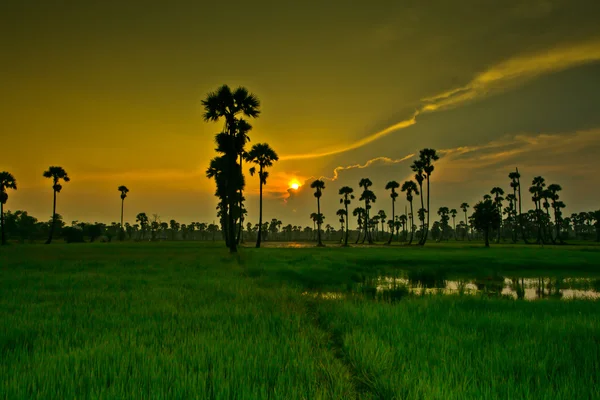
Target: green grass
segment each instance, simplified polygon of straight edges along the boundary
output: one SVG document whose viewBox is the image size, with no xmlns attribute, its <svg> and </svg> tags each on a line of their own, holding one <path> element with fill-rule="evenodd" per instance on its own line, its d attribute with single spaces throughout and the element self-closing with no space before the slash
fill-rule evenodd
<svg viewBox="0 0 600 400">
<path fill-rule="evenodd" d="M 230 256 L 220 244 L 176 243 L 124 243 L 65 245 L 13 245 L 0 249 L 0 398 L 14 399 L 125 398 L 304 399 L 391 398 L 598 398 L 600 310 L 596 301 L 549 301 L 531 302 L 465 297 L 405 297 L 393 304 L 352 297 L 330 301 L 301 294 L 306 291 L 345 290 L 365 278 L 407 270 L 428 270 L 451 276 L 484 276 L 497 273 L 515 276 L 600 277 L 600 252 L 593 246 L 548 247 L 504 246 L 484 249 L 468 244 L 436 244 L 422 248 L 388 247 L 368 248 L 242 249 L 238 255 Z"/>
</svg>

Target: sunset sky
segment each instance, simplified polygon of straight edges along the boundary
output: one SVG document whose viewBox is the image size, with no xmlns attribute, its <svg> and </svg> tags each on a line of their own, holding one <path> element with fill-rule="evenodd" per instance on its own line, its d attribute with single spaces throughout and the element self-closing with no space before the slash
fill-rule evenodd
<svg viewBox="0 0 600 400">
<path fill-rule="evenodd" d="M 346 184 L 357 189 L 360 178 L 370 177 L 378 197 L 373 209 L 391 213 L 390 199 L 383 186 L 392 179 L 401 183 L 411 176 L 411 155 L 426 147 L 436 148 L 442 156 L 432 177 L 432 208 L 457 208 L 464 200 L 472 205 L 495 185 L 509 190 L 508 173 L 519 166 L 525 190 L 536 174 L 561 185 L 567 214 L 600 207 L 600 1 L 569 0 L 351 1 L 238 1 L 218 2 L 113 0 L 101 1 L 7 0 L 0 3 L 0 169 L 14 173 L 19 191 L 9 191 L 8 210 L 24 209 L 41 220 L 49 220 L 52 209 L 51 182 L 41 176 L 48 165 L 62 165 L 72 178 L 59 195 L 57 211 L 69 221 L 118 221 L 120 214 L 119 184 L 131 189 L 125 204 L 125 220 L 133 223 L 137 213 L 158 214 L 164 220 L 212 222 L 215 218 L 214 183 L 204 176 L 209 160 L 214 156 L 214 136 L 223 124 L 203 122 L 201 100 L 220 85 L 244 86 L 260 98 L 262 115 L 252 122 L 251 143 L 268 142 L 282 158 L 271 170 L 266 190 L 265 219 L 312 226 L 309 215 L 317 209 L 308 185 L 319 176 L 327 181 L 321 204 L 328 222 L 337 227 L 338 189 Z M 247 176 L 247 206 L 252 223 L 258 218 L 258 178 Z M 287 190 L 294 179 L 304 187 Z M 397 206 L 404 210 L 403 195 Z"/>
</svg>

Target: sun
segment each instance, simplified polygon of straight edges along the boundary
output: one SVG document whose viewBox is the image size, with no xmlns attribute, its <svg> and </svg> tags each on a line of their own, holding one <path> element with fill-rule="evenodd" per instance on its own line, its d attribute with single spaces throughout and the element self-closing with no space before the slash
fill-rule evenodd
<svg viewBox="0 0 600 400">
<path fill-rule="evenodd" d="M 298 190 L 300 186 L 299 182 L 297 180 L 293 180 L 289 182 L 289 187 L 294 190 Z"/>
</svg>

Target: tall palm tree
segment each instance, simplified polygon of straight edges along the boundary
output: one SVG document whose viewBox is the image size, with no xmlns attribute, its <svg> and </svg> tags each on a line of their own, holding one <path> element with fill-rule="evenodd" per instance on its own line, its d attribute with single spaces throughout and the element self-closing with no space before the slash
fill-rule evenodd
<svg viewBox="0 0 600 400">
<path fill-rule="evenodd" d="M 411 233 L 410 238 L 408 245 L 412 243 L 414 235 L 414 220 L 413 199 L 413 195 L 419 195 L 419 190 L 416 183 L 412 181 L 405 181 L 402 186 L 401 189 L 402 192 L 406 192 L 406 198 L 410 205 L 410 229 Z"/>
<path fill-rule="evenodd" d="M 425 232 L 422 238 L 422 242 L 419 244 L 423 245 L 426 243 L 429 230 L 430 212 L 430 177 L 434 171 L 434 167 L 433 162 L 439 160 L 439 156 L 435 150 L 430 148 L 425 148 L 420 151 L 419 158 L 425 174 L 427 182 L 427 207 L 426 211 L 427 215 L 427 222 L 425 226 Z"/>
<path fill-rule="evenodd" d="M 362 230 L 364 218 L 366 213 L 365 209 L 361 207 L 356 207 L 353 211 L 353 216 L 357 217 L 357 227 L 358 233 L 357 238 L 355 244 L 359 244 L 358 243 L 360 239 L 360 235 Z"/>
<path fill-rule="evenodd" d="M 247 89 L 240 87 L 233 91 L 226 85 L 222 85 L 217 91 L 209 93 L 202 103 L 205 109 L 204 120 L 216 122 L 224 118 L 225 124 L 223 132 L 217 135 L 217 151 L 223 154 L 223 160 L 217 164 L 213 165 L 213 160 L 210 168 L 217 166 L 222 167 L 212 172 L 221 172 L 210 174 L 216 180 L 218 188 L 216 194 L 221 199 L 220 206 L 221 216 L 224 222 L 223 227 L 227 229 L 226 238 L 226 243 L 232 253 L 237 251 L 237 242 L 234 216 L 232 210 L 241 197 L 239 192 L 244 186 L 241 168 L 237 161 L 243 153 L 247 137 L 241 128 L 240 115 L 252 118 L 258 117 L 260 113 L 260 103 L 257 97 L 249 93 Z"/>
<path fill-rule="evenodd" d="M 532 195 L 532 201 L 534 202 L 536 219 L 537 223 L 538 233 L 537 243 L 543 243 L 544 241 L 542 225 L 541 214 L 542 213 L 541 208 L 542 193 L 546 185 L 544 177 L 538 176 L 533 178 L 532 185 L 529 190 Z"/>
<path fill-rule="evenodd" d="M 346 214 L 345 223 L 346 224 L 345 229 L 345 233 L 344 246 L 348 246 L 348 238 L 349 234 L 348 227 L 348 207 L 351 202 L 351 200 L 355 198 L 353 194 L 353 188 L 346 186 L 339 189 L 339 195 L 344 196 L 340 199 L 340 203 L 344 205 Z"/>
<path fill-rule="evenodd" d="M 552 207 L 554 211 L 554 220 L 556 232 L 556 239 L 561 243 L 563 243 L 562 239 L 560 235 L 560 229 L 562 213 L 561 209 L 565 207 L 564 202 L 559 201 L 559 196 L 558 192 L 562 190 L 561 186 L 557 184 L 549 184 L 547 191 L 549 196 L 552 201 Z M 550 234 L 551 239 L 553 234 Z"/>
<path fill-rule="evenodd" d="M 453 224 L 453 229 L 454 235 L 455 241 L 457 237 L 456 232 L 456 228 L 455 219 L 457 215 L 457 210 L 455 209 L 451 209 L 450 212 L 450 214 L 452 218 Z"/>
<path fill-rule="evenodd" d="M 262 212 L 263 206 L 263 185 L 267 184 L 268 172 L 266 168 L 271 167 L 273 163 L 279 160 L 277 153 L 266 143 L 259 143 L 254 145 L 246 157 L 247 161 L 256 164 L 259 169 L 258 173 L 260 182 L 259 209 L 259 227 L 263 224 L 262 220 L 263 216 Z M 259 248 L 261 243 L 261 233 L 262 229 L 258 229 L 256 248 Z M 252 167 L 249 174 L 253 175 L 256 171 L 256 167 Z"/>
<path fill-rule="evenodd" d="M 17 184 L 15 179 L 13 175 L 8 172 L 4 171 L 0 173 L 0 216 L 1 234 L 1 238 L 0 245 L 6 245 L 5 229 L 4 212 L 3 208 L 6 203 L 8 199 L 8 194 L 5 189 L 10 189 L 17 190 Z"/>
<path fill-rule="evenodd" d="M 386 185 L 385 189 L 390 191 L 390 197 L 392 200 L 392 221 L 395 221 L 395 203 L 397 196 L 398 198 L 398 194 L 396 191 L 400 186 L 398 182 L 394 181 L 389 181 Z M 392 228 L 387 244 L 391 244 L 394 232 Z"/>
<path fill-rule="evenodd" d="M 517 199 L 518 205 L 518 224 L 520 228 L 523 241 L 527 244 L 529 244 L 529 240 L 527 238 L 525 229 L 524 218 L 522 211 L 521 191 L 520 178 L 521 176 L 517 167 L 514 172 L 509 173 L 508 177 L 511 179 L 511 186 L 513 189 L 513 193 Z"/>
<path fill-rule="evenodd" d="M 460 207 L 464 213 L 465 217 L 465 229 L 467 230 L 466 235 L 469 241 L 470 241 L 470 238 L 468 230 L 468 225 L 469 227 L 468 220 L 467 211 L 470 207 L 468 203 L 464 202 L 463 202 Z"/>
<path fill-rule="evenodd" d="M 52 224 L 50 228 L 49 237 L 45 244 L 50 244 L 51 243 L 55 227 L 56 219 L 56 195 L 61 191 L 62 187 L 60 183 L 61 178 L 65 182 L 69 182 L 70 180 L 66 171 L 62 167 L 56 166 L 52 166 L 42 174 L 46 178 L 51 178 L 53 182 L 53 209 Z"/>
<path fill-rule="evenodd" d="M 411 168 L 415 174 L 415 179 L 418 185 L 418 191 L 420 194 L 421 206 L 421 210 L 425 210 L 424 204 L 423 187 L 423 183 L 425 180 L 425 176 L 423 168 L 423 162 L 419 159 L 415 160 L 411 166 Z M 419 218 L 421 222 L 421 238 L 419 238 L 419 245 L 423 239 L 422 236 L 425 231 L 424 226 L 425 222 L 424 217 L 424 213 L 419 213 Z"/>
<path fill-rule="evenodd" d="M 325 189 L 325 185 L 324 181 L 317 179 L 311 183 L 311 188 L 315 189 L 314 195 L 317 200 L 317 214 L 319 217 L 317 220 L 317 239 L 319 248 L 324 246 L 321 239 L 321 225 L 323 221 L 322 215 L 320 211 L 320 199 L 322 195 L 322 191 Z"/>
<path fill-rule="evenodd" d="M 363 191 L 359 200 L 365 202 L 365 212 L 364 221 L 365 235 L 362 242 L 364 243 L 367 238 L 369 243 L 370 244 L 374 243 L 369 229 L 370 221 L 369 213 L 370 215 L 371 203 L 376 202 L 376 197 L 374 193 L 369 189 L 372 185 L 371 179 L 366 178 L 362 178 L 359 183 L 359 187 L 363 187 Z"/>
<path fill-rule="evenodd" d="M 348 222 L 346 222 L 347 211 L 344 209 L 338 209 L 336 213 L 336 214 L 339 218 L 339 221 L 341 224 L 342 237 L 340 241 L 344 242 L 346 236 L 347 238 L 347 231 L 345 234 L 344 228 L 344 224 Z"/>
<path fill-rule="evenodd" d="M 122 201 L 121 210 L 121 220 L 120 225 L 121 231 L 121 235 L 120 239 L 123 240 L 123 226 L 124 206 L 124 200 L 127 196 L 127 194 L 129 190 L 126 186 L 122 185 L 118 187 L 118 191 L 122 193 L 121 194 L 120 196 Z"/>
<path fill-rule="evenodd" d="M 398 221 L 401 226 L 402 226 L 403 233 L 402 235 L 404 241 L 406 237 L 405 235 L 406 229 L 406 225 L 408 221 L 408 219 L 407 215 L 403 214 L 398 217 Z M 397 230 L 398 232 L 398 227 Z"/>
<path fill-rule="evenodd" d="M 504 190 L 499 187 L 495 187 L 491 190 L 490 194 L 494 195 L 494 203 L 498 208 L 500 216 L 501 214 L 502 216 L 502 201 L 505 199 L 502 197 L 504 194 Z M 502 218 L 500 218 L 500 222 L 498 230 L 497 235 L 496 243 L 500 243 L 501 234 L 502 228 Z"/>
<path fill-rule="evenodd" d="M 382 236 L 384 235 L 385 231 L 385 226 L 387 215 L 384 210 L 379 210 L 378 214 L 379 220 L 382 226 Z"/>
</svg>

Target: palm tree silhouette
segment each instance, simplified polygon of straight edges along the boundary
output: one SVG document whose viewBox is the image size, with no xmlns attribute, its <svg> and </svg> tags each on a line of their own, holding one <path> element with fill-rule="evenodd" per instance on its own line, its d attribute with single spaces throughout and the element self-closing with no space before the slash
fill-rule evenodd
<svg viewBox="0 0 600 400">
<path fill-rule="evenodd" d="M 427 207 L 426 211 L 427 215 L 427 222 L 425 226 L 425 232 L 422 238 L 422 242 L 419 244 L 424 245 L 426 242 L 429 229 L 430 213 L 430 177 L 434 169 L 433 161 L 437 161 L 439 157 L 436 150 L 429 148 L 425 148 L 420 151 L 419 158 L 425 174 L 427 182 Z"/>
<path fill-rule="evenodd" d="M 17 190 L 17 184 L 15 179 L 13 175 L 8 172 L 4 171 L 0 173 L 0 215 L 1 235 L 1 239 L 0 244 L 5 246 L 6 242 L 5 231 L 5 226 L 4 213 L 3 208 L 6 203 L 8 199 L 8 194 L 5 189 L 10 189 Z"/>
<path fill-rule="evenodd" d="M 381 223 L 382 227 L 382 238 L 385 232 L 385 225 L 387 216 L 384 210 L 379 210 L 378 215 L 379 222 Z"/>
<path fill-rule="evenodd" d="M 500 214 L 501 216 L 502 208 L 502 201 L 505 199 L 502 197 L 504 194 L 504 190 L 499 187 L 495 187 L 491 190 L 490 194 L 494 195 L 494 203 L 498 208 Z M 500 219 L 500 224 L 498 229 L 496 243 L 500 243 L 501 234 L 502 228 L 502 219 Z"/>
<path fill-rule="evenodd" d="M 247 161 L 258 165 L 259 169 L 258 173 L 260 182 L 259 211 L 259 226 L 262 226 L 263 190 L 263 185 L 265 185 L 268 177 L 268 172 L 266 168 L 270 167 L 279 159 L 277 153 L 266 143 L 260 143 L 255 145 L 254 145 L 246 157 Z M 262 229 L 258 229 L 256 248 L 259 248 L 261 243 L 261 233 Z M 250 171 L 251 176 L 256 172 L 256 168 L 252 167 Z"/>
<path fill-rule="evenodd" d="M 406 198 L 410 205 L 410 232 L 411 230 L 410 239 L 408 245 L 412 243 L 414 235 L 414 223 L 413 200 L 413 195 L 419 195 L 419 190 L 416 183 L 411 180 L 409 181 L 405 181 L 402 186 L 401 189 L 402 192 L 406 192 Z"/>
<path fill-rule="evenodd" d="M 56 195 L 61 191 L 62 187 L 60 183 L 61 178 L 65 182 L 69 182 L 70 180 L 67 173 L 62 167 L 56 166 L 52 166 L 42 174 L 46 178 L 51 178 L 53 181 L 53 211 L 52 224 L 50 228 L 49 237 L 45 244 L 49 244 L 51 243 L 55 227 L 56 219 Z"/>
<path fill-rule="evenodd" d="M 411 166 L 411 168 L 415 174 L 415 179 L 418 185 L 418 189 L 414 194 L 420 193 L 421 209 L 425 209 L 424 204 L 423 187 L 423 183 L 425 180 L 425 176 L 423 168 L 423 162 L 419 159 L 415 160 Z M 424 217 L 425 217 L 424 213 L 418 212 L 419 218 L 421 222 L 421 236 L 419 239 L 419 245 L 423 239 L 423 235 L 425 231 L 424 226 L 425 222 Z"/>
<path fill-rule="evenodd" d="M 399 223 L 402 227 L 403 233 L 402 235 L 403 239 L 402 241 L 406 240 L 406 225 L 408 221 L 408 219 L 407 215 L 403 214 L 398 217 L 398 221 Z M 397 227 L 397 233 L 399 229 L 398 228 L 400 227 Z"/>
<path fill-rule="evenodd" d="M 557 184 L 549 184 L 547 191 L 549 196 L 552 201 L 552 207 L 554 211 L 554 219 L 556 234 L 556 238 L 562 245 L 563 241 L 560 235 L 560 231 L 561 219 L 562 214 L 561 209 L 565 207 L 565 202 L 559 201 L 559 197 L 558 193 L 562 190 L 561 186 Z M 553 236 L 550 234 L 551 238 Z"/>
<path fill-rule="evenodd" d="M 517 167 L 515 172 L 510 172 L 508 176 L 511 180 L 511 186 L 513 189 L 513 193 L 517 199 L 518 203 L 518 224 L 520 228 L 523 241 L 527 244 L 529 244 L 526 234 L 523 215 L 522 210 L 521 191 L 520 178 L 521 176 Z"/>
<path fill-rule="evenodd" d="M 541 217 L 541 207 L 542 193 L 546 185 L 544 177 L 538 176 L 532 180 L 532 186 L 528 189 L 532 195 L 532 201 L 534 202 L 536 219 L 537 223 L 538 233 L 537 243 L 544 243 L 542 224 Z"/>
<path fill-rule="evenodd" d="M 317 213 L 319 218 L 317 220 L 317 238 L 318 242 L 317 246 L 322 247 L 324 246 L 321 240 L 321 225 L 324 219 L 320 211 L 320 199 L 322 195 L 322 191 L 325 189 L 325 185 L 324 181 L 317 179 L 311 183 L 311 188 L 315 189 L 314 195 L 317 200 Z"/>
<path fill-rule="evenodd" d="M 147 214 L 142 212 L 143 213 L 138 213 L 136 217 L 136 222 L 138 222 L 140 226 L 141 232 L 141 239 L 143 240 L 145 237 L 145 235 L 149 221 Z"/>
<path fill-rule="evenodd" d="M 482 201 L 478 202 L 474 207 L 473 222 L 476 229 L 481 230 L 484 234 L 485 247 L 489 247 L 489 234 L 490 230 L 499 228 L 501 216 L 497 206 L 493 202 L 490 197 Z"/>
<path fill-rule="evenodd" d="M 372 244 L 373 242 L 369 227 L 371 221 L 369 217 L 369 211 L 371 208 L 370 204 L 376 201 L 376 197 L 374 193 L 368 188 L 372 186 L 371 180 L 367 178 L 362 178 L 359 183 L 359 187 L 363 187 L 363 192 L 359 200 L 365 202 L 365 214 L 364 219 L 365 235 L 362 242 L 363 244 L 367 238 L 369 244 Z"/>
<path fill-rule="evenodd" d="M 470 238 L 468 230 L 468 225 L 469 227 L 468 220 L 467 211 L 469 207 L 470 207 L 468 203 L 464 202 L 463 202 L 460 207 L 464 213 L 465 215 L 465 223 L 466 235 L 469 241 L 470 241 Z"/>
<path fill-rule="evenodd" d="M 237 251 L 235 224 L 233 208 L 239 202 L 241 197 L 239 192 L 244 186 L 241 166 L 236 162 L 243 153 L 245 144 L 247 140 L 246 132 L 242 126 L 240 115 L 255 118 L 260 114 L 260 103 L 257 97 L 249 93 L 247 89 L 240 87 L 233 91 L 226 85 L 222 85 L 217 91 L 209 93 L 206 99 L 202 101 L 205 111 L 203 120 L 216 122 L 222 118 L 226 121 L 223 132 L 217 135 L 216 139 L 218 152 L 223 153 L 222 160 L 213 164 L 213 160 L 209 168 L 218 167 L 211 176 L 215 178 L 217 185 L 222 187 L 217 189 L 217 195 L 221 200 L 220 206 L 221 216 L 224 222 L 223 226 L 226 230 L 226 243 L 232 253 Z"/>
<path fill-rule="evenodd" d="M 121 220 L 120 225 L 121 231 L 121 235 L 120 239 L 123 240 L 122 231 L 123 233 L 123 225 L 124 205 L 124 200 L 127 196 L 128 191 L 130 190 L 125 186 L 122 185 L 118 187 L 118 191 L 122 193 L 121 194 L 120 196 L 122 201 L 121 210 Z"/>
<path fill-rule="evenodd" d="M 344 204 L 346 217 L 345 222 L 346 226 L 345 227 L 345 233 L 344 246 L 348 246 L 348 238 L 349 234 L 348 229 L 348 207 L 351 202 L 351 200 L 355 198 L 353 194 L 353 188 L 346 186 L 339 189 L 339 195 L 344 196 L 340 200 L 340 204 Z"/>
<path fill-rule="evenodd" d="M 348 236 L 347 235 L 347 231 L 345 235 L 344 232 L 344 225 L 346 220 L 347 212 L 345 209 L 338 209 L 336 213 L 336 215 L 340 217 L 339 220 L 339 221 L 341 224 L 342 237 L 340 241 L 343 242 L 344 242 L 344 237 Z"/>
<path fill-rule="evenodd" d="M 358 234 L 355 243 L 357 245 L 360 239 L 360 234 L 362 230 L 364 218 L 366 213 L 366 210 L 362 207 L 356 207 L 353 211 L 353 216 L 357 217 L 357 226 Z"/>
<path fill-rule="evenodd" d="M 453 225 L 454 239 L 457 240 L 456 229 L 455 219 L 457 215 L 457 211 L 456 209 L 452 209 L 450 210 L 450 214 L 451 216 L 453 221 Z"/>
<path fill-rule="evenodd" d="M 397 196 L 398 198 L 398 194 L 396 191 L 400 186 L 398 182 L 394 181 L 389 181 L 386 185 L 385 189 L 391 191 L 390 196 L 392 200 L 392 221 L 395 221 L 395 203 Z M 391 229 L 390 237 L 389 238 L 387 244 L 391 244 L 394 232 L 393 233 L 393 229 Z"/>
</svg>

